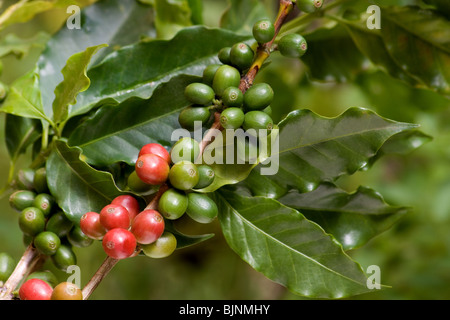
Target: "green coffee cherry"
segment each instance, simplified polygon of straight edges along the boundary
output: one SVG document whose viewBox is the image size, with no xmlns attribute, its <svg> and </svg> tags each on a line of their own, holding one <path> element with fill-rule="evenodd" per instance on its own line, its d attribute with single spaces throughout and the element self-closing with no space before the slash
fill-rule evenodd
<svg viewBox="0 0 450 320">
<path fill-rule="evenodd" d="M 202 125 L 206 124 L 209 120 L 211 116 L 211 112 L 209 107 L 189 107 L 182 110 L 179 116 L 178 120 L 182 128 L 186 129 L 190 131 L 194 130 L 194 121 L 200 121 Z"/>
<path fill-rule="evenodd" d="M 45 193 L 41 193 L 36 196 L 33 203 L 33 206 L 38 208 L 41 209 L 45 217 L 49 216 L 51 212 L 55 205 L 55 201 L 54 197 L 50 195 Z"/>
<path fill-rule="evenodd" d="M 206 67 L 203 72 L 203 83 L 209 86 L 212 86 L 214 76 L 216 72 L 221 65 L 222 64 L 211 64 Z"/>
<path fill-rule="evenodd" d="M 19 219 L 19 226 L 23 233 L 27 235 L 32 237 L 43 231 L 45 227 L 45 217 L 42 211 L 38 208 L 32 207 L 28 207 L 23 210 L 20 214 Z"/>
<path fill-rule="evenodd" d="M 258 130 L 263 129 L 271 131 L 273 127 L 273 121 L 271 117 L 266 113 L 262 111 L 250 111 L 245 114 L 244 120 L 243 127 L 248 133 L 252 134 L 252 132 L 247 130 L 252 129 L 256 130 L 257 137 L 259 133 Z"/>
<path fill-rule="evenodd" d="M 47 222 L 45 230 L 48 231 L 55 233 L 58 237 L 63 237 L 67 235 L 72 228 L 73 227 L 73 223 L 66 217 L 63 211 L 59 211 L 50 216 Z"/>
<path fill-rule="evenodd" d="M 166 218 L 170 220 L 174 220 L 180 218 L 186 211 L 188 203 L 188 199 L 185 193 L 181 191 L 171 188 L 164 192 L 161 197 L 158 204 L 158 211 Z"/>
<path fill-rule="evenodd" d="M 224 64 L 229 64 L 231 63 L 230 56 L 231 47 L 225 47 L 221 49 L 220 49 L 218 53 L 218 57 L 219 61 L 223 63 Z"/>
<path fill-rule="evenodd" d="M 46 169 L 45 167 L 41 167 L 35 171 L 33 182 L 34 187 L 37 193 L 48 193 L 49 191 L 47 181 Z"/>
<path fill-rule="evenodd" d="M 245 116 L 243 111 L 239 108 L 228 108 L 224 110 L 223 110 L 220 117 L 220 122 L 223 128 L 228 129 L 236 129 L 241 127 L 244 121 Z"/>
<path fill-rule="evenodd" d="M 252 32 L 253 36 L 258 43 L 266 43 L 272 40 L 275 34 L 275 28 L 272 22 L 268 19 L 264 19 L 256 22 L 253 27 Z"/>
<path fill-rule="evenodd" d="M 151 194 L 156 192 L 159 187 L 159 185 L 152 185 L 144 183 L 137 175 L 135 170 L 128 176 L 127 181 L 127 186 L 133 191 L 142 194 Z"/>
<path fill-rule="evenodd" d="M 199 179 L 198 183 L 194 186 L 194 189 L 200 189 L 205 188 L 212 184 L 215 178 L 215 173 L 213 169 L 209 166 L 207 165 L 198 165 L 197 167 L 199 174 Z"/>
<path fill-rule="evenodd" d="M 150 244 L 141 246 L 143 253 L 147 256 L 153 258 L 164 258 L 169 256 L 175 251 L 177 246 L 177 242 L 176 238 L 172 233 L 165 231 L 156 241 Z"/>
<path fill-rule="evenodd" d="M 224 106 L 229 107 L 241 107 L 243 104 L 243 100 L 244 96 L 242 92 L 239 88 L 235 87 L 228 87 L 223 91 L 222 98 L 222 102 Z"/>
<path fill-rule="evenodd" d="M 170 153 L 172 162 L 175 163 L 182 161 L 186 161 L 195 162 L 195 161 L 199 155 L 200 151 L 199 143 L 195 140 L 189 137 L 184 137 L 177 141 L 172 148 Z"/>
<path fill-rule="evenodd" d="M 189 190 L 196 186 L 199 180 L 198 170 L 195 164 L 189 161 L 181 161 L 174 164 L 171 168 L 169 172 L 169 180 L 173 187 L 182 190 Z"/>
<path fill-rule="evenodd" d="M 3 253 L 0 253 L 0 283 L 2 282 L 6 282 L 15 269 L 16 263 L 12 257 L 9 254 L 1 252 Z"/>
<path fill-rule="evenodd" d="M 235 68 L 231 66 L 227 65 L 222 65 L 224 66 L 219 67 L 214 77 L 213 82 L 213 87 L 214 91 L 217 95 L 221 97 L 225 89 L 229 87 L 239 87 L 240 81 L 240 72 Z"/>
<path fill-rule="evenodd" d="M 231 64 L 241 71 L 248 69 L 251 65 L 253 61 L 254 57 L 254 52 L 250 46 L 245 43 L 240 42 L 235 44 L 231 47 L 230 54 L 230 58 Z"/>
<path fill-rule="evenodd" d="M 46 271 L 37 271 L 30 274 L 26 279 L 26 281 L 32 279 L 40 279 L 48 283 L 51 287 L 55 287 L 59 282 L 59 281 L 55 275 L 50 271 L 48 270 L 44 270 Z"/>
<path fill-rule="evenodd" d="M 32 206 L 36 196 L 36 193 L 32 191 L 28 190 L 18 190 L 11 194 L 9 198 L 9 203 L 11 207 L 19 211 L 21 211 L 28 207 Z"/>
<path fill-rule="evenodd" d="M 24 168 L 24 169 L 19 170 L 16 177 L 16 181 L 17 187 L 18 189 L 27 190 L 34 190 L 34 184 L 33 184 L 35 172 L 33 169 L 28 168 Z"/>
<path fill-rule="evenodd" d="M 186 212 L 192 219 L 200 223 L 211 223 L 218 214 L 218 208 L 215 202 L 210 198 L 206 194 L 193 192 L 188 194 L 188 206 Z"/>
<path fill-rule="evenodd" d="M 72 246 L 82 248 L 90 246 L 93 242 L 93 239 L 90 238 L 85 235 L 82 231 L 80 227 L 76 226 L 74 226 L 69 232 L 67 235 L 67 239 Z"/>
<path fill-rule="evenodd" d="M 245 110 L 260 110 L 265 108 L 270 105 L 273 100 L 274 92 L 270 85 L 266 83 L 259 83 L 255 84 L 246 91 L 244 95 L 244 106 Z"/>
<path fill-rule="evenodd" d="M 49 256 L 54 255 L 59 248 L 61 244 L 61 240 L 60 239 L 55 233 L 49 231 L 45 231 L 36 235 L 34 239 L 34 245 L 41 254 L 47 255 Z"/>
<path fill-rule="evenodd" d="M 184 93 L 187 100 L 194 104 L 200 105 L 204 105 L 211 104 L 215 96 L 214 90 L 209 86 L 205 84 L 201 83 L 192 83 L 187 86 L 186 87 Z"/>
<path fill-rule="evenodd" d="M 298 34 L 293 33 L 283 36 L 278 43 L 278 49 L 283 56 L 291 58 L 299 58 L 304 55 L 307 50 L 307 42 L 302 36 Z"/>
<path fill-rule="evenodd" d="M 67 245 L 61 244 L 59 248 L 54 255 L 51 256 L 51 259 L 56 268 L 57 268 L 65 272 L 69 266 L 74 265 L 76 265 L 77 261 L 77 260 L 76 256 L 71 247 Z"/>
<path fill-rule="evenodd" d="M 312 13 L 321 8 L 323 4 L 323 0 L 297 0 L 296 3 L 297 6 L 300 10 L 308 13 Z"/>
</svg>

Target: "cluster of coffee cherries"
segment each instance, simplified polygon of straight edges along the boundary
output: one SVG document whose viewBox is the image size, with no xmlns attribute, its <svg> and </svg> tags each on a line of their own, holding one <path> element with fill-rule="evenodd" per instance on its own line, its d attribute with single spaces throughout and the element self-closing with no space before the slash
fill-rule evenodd
<svg viewBox="0 0 450 320">
<path fill-rule="evenodd" d="M 20 287 L 18 292 L 20 300 L 83 300 L 82 290 L 72 282 L 62 282 L 58 284 L 54 287 L 47 281 L 36 276 L 32 276 L 25 281 Z"/>
<path fill-rule="evenodd" d="M 38 251 L 42 255 L 49 256 L 54 265 L 59 269 L 63 271 L 67 270 L 68 266 L 75 265 L 77 260 L 72 247 L 86 247 L 92 244 L 93 241 L 83 234 L 80 228 L 69 220 L 58 205 L 48 189 L 45 166 L 35 170 L 26 168 L 19 171 L 15 180 L 16 190 L 9 196 L 9 203 L 12 208 L 19 212 L 19 217 L 18 221 L 21 232 L 22 230 L 24 244 L 28 245 L 32 244 Z"/>
</svg>

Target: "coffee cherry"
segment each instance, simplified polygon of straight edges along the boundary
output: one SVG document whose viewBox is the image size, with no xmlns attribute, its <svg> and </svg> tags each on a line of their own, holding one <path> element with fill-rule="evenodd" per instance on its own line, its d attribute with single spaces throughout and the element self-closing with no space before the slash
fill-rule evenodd
<svg viewBox="0 0 450 320">
<path fill-rule="evenodd" d="M 177 241 L 175 236 L 171 233 L 166 231 L 154 242 L 150 244 L 142 246 L 142 250 L 146 256 L 153 258 L 164 258 L 170 256 L 175 250 L 177 246 Z"/>
<path fill-rule="evenodd" d="M 157 143 L 151 143 L 144 145 L 140 150 L 138 157 L 139 157 L 144 154 L 154 154 L 159 156 L 164 159 L 167 163 L 170 163 L 170 155 L 168 151 L 161 145 Z"/>
<path fill-rule="evenodd" d="M 80 227 L 76 226 L 74 226 L 67 235 L 67 239 L 72 246 L 82 248 L 90 246 L 93 242 L 93 239 L 90 238 L 83 233 Z"/>
<path fill-rule="evenodd" d="M 231 107 L 233 108 L 228 108 L 224 110 L 223 111 L 220 116 L 220 122 L 223 128 L 228 129 L 236 129 L 242 126 L 242 125 L 244 121 L 244 112 L 239 108 Z"/>
<path fill-rule="evenodd" d="M 272 40 L 275 34 L 275 28 L 272 22 L 268 19 L 264 19 L 256 22 L 253 27 L 252 32 L 253 36 L 258 43 L 266 43 Z"/>
<path fill-rule="evenodd" d="M 140 206 L 138 200 L 134 197 L 130 195 L 120 195 L 113 199 L 111 203 L 113 205 L 120 205 L 126 208 L 129 214 L 130 220 L 131 221 L 134 219 L 137 214 L 139 214 L 140 210 Z M 170 156 L 169 154 L 169 158 L 170 160 Z"/>
<path fill-rule="evenodd" d="M 307 42 L 302 36 L 298 34 L 293 33 L 283 36 L 278 43 L 278 49 L 283 56 L 291 58 L 299 58 L 304 55 L 307 49 Z"/>
<path fill-rule="evenodd" d="M 78 264 L 77 263 L 77 259 L 75 254 L 71 247 L 67 245 L 63 244 L 61 244 L 59 248 L 54 255 L 50 256 L 51 260 L 56 268 L 65 272 L 69 266 Z"/>
<path fill-rule="evenodd" d="M 157 240 L 161 235 L 164 231 L 165 226 L 164 219 L 158 211 L 150 209 L 148 209 L 141 212 L 134 220 L 132 224 L 131 231 L 135 238 L 138 243 L 143 244 L 148 244 L 153 242 Z"/>
<path fill-rule="evenodd" d="M 5 253 L 0 253 L 0 283 L 6 281 L 14 271 L 16 264 L 14 260 L 9 254 Z"/>
<path fill-rule="evenodd" d="M 199 174 L 199 179 L 198 183 L 194 186 L 194 189 L 200 189 L 205 188 L 212 184 L 215 178 L 215 173 L 213 169 L 210 166 L 206 165 L 199 165 L 197 167 Z"/>
<path fill-rule="evenodd" d="M 212 65 L 208 65 L 204 70 L 202 75 L 203 77 L 203 83 L 209 86 L 212 86 L 214 76 L 217 70 L 221 65 L 222 64 L 210 64 Z"/>
<path fill-rule="evenodd" d="M 105 235 L 102 241 L 102 245 L 104 250 L 109 257 L 116 259 L 124 259 L 130 257 L 135 251 L 136 245 L 137 245 L 135 236 L 129 231 L 125 229 L 120 228 L 116 228 L 108 231 Z M 135 220 L 139 217 L 137 216 Z"/>
<path fill-rule="evenodd" d="M 177 141 L 173 146 L 170 153 L 171 159 L 174 164 L 181 161 L 186 161 L 195 162 L 195 161 L 199 155 L 200 151 L 199 143 L 195 140 L 189 137 L 184 137 Z"/>
<path fill-rule="evenodd" d="M 40 233 L 34 238 L 34 245 L 40 253 L 46 255 L 50 256 L 56 253 L 57 249 L 59 249 L 61 242 L 60 238 L 54 233 L 49 231 L 44 231 Z"/>
<path fill-rule="evenodd" d="M 47 182 L 46 167 L 42 167 L 38 169 L 35 172 L 33 180 L 34 189 L 39 193 L 48 193 L 49 191 Z"/>
<path fill-rule="evenodd" d="M 231 64 L 241 71 L 243 71 L 249 68 L 253 62 L 254 56 L 254 52 L 250 46 L 245 43 L 242 42 L 234 44 L 231 48 L 230 53 L 230 58 Z"/>
<path fill-rule="evenodd" d="M 274 92 L 270 85 L 266 83 L 259 83 L 255 84 L 246 91 L 244 95 L 244 108 L 249 111 L 256 110 L 260 110 L 270 105 L 273 100 Z"/>
<path fill-rule="evenodd" d="M 29 190 L 33 190 L 34 188 L 34 184 L 33 184 L 35 172 L 33 169 L 29 168 L 24 168 L 19 170 L 16 176 L 16 181 L 17 187 L 18 189 Z"/>
<path fill-rule="evenodd" d="M 19 296 L 21 300 L 50 300 L 53 290 L 51 286 L 46 282 L 40 279 L 30 279 L 22 284 L 19 290 Z"/>
<path fill-rule="evenodd" d="M 173 165 L 169 173 L 169 180 L 172 186 L 180 190 L 188 190 L 193 188 L 198 183 L 199 179 L 198 169 L 197 169 L 196 165 L 189 161 L 180 161 Z"/>
<path fill-rule="evenodd" d="M 159 186 L 154 186 L 143 182 L 137 175 L 136 171 L 133 171 L 128 177 L 127 182 L 127 186 L 133 191 L 139 193 L 147 193 L 151 194 L 152 192 L 156 192 L 157 188 L 159 188 Z"/>
<path fill-rule="evenodd" d="M 35 198 L 36 197 L 36 193 L 32 191 L 28 190 L 18 190 L 11 194 L 9 198 L 9 203 L 12 208 L 16 210 L 21 211 L 26 208 L 32 206 Z"/>
<path fill-rule="evenodd" d="M 184 92 L 186 99 L 190 102 L 194 104 L 201 105 L 206 105 L 211 103 L 215 96 L 214 90 L 209 86 L 205 84 L 201 83 L 191 83 L 186 87 Z"/>
<path fill-rule="evenodd" d="M 58 280 L 54 273 L 48 270 L 44 270 L 46 271 L 37 271 L 32 273 L 27 277 L 25 281 L 32 279 L 38 279 L 42 280 L 46 282 L 52 287 L 56 286 L 58 284 Z"/>
<path fill-rule="evenodd" d="M 201 193 L 197 193 L 193 192 L 188 194 L 188 207 L 186 211 L 189 217 L 196 221 L 200 223 L 211 223 L 218 214 L 218 208 L 215 202 L 205 194 Z"/>
<path fill-rule="evenodd" d="M 297 0 L 296 3 L 296 4 L 300 10 L 308 13 L 312 13 L 316 11 L 317 9 L 321 8 L 323 4 L 323 0 Z"/>
<path fill-rule="evenodd" d="M 226 65 L 231 63 L 230 56 L 231 47 L 225 47 L 221 49 L 220 49 L 218 53 L 218 57 L 219 61 Z"/>
<path fill-rule="evenodd" d="M 70 282 L 61 282 L 54 288 L 51 296 L 51 300 L 83 300 L 82 291 L 74 284 Z"/>
<path fill-rule="evenodd" d="M 187 197 L 184 192 L 171 188 L 164 192 L 161 197 L 158 204 L 158 209 L 161 214 L 166 218 L 172 220 L 178 219 L 185 213 L 188 203 Z"/>
<path fill-rule="evenodd" d="M 73 223 L 66 217 L 63 211 L 59 211 L 50 216 L 50 217 L 47 221 L 45 230 L 50 231 L 56 234 L 59 238 L 66 236 L 72 228 L 73 227 Z"/>
<path fill-rule="evenodd" d="M 33 203 L 33 206 L 38 208 L 41 209 L 45 217 L 49 216 L 55 204 L 55 200 L 53 196 L 50 195 L 45 193 L 41 193 L 36 196 Z"/>
<path fill-rule="evenodd" d="M 23 233 L 27 235 L 32 237 L 43 231 L 45 227 L 45 217 L 42 211 L 38 208 L 33 207 L 29 207 L 24 209 L 21 213 L 19 217 L 19 226 Z"/>
<path fill-rule="evenodd" d="M 228 87 L 223 91 L 222 100 L 223 105 L 227 107 L 241 107 L 243 104 L 243 100 L 244 96 L 242 92 L 239 88 L 235 87 Z"/>
<path fill-rule="evenodd" d="M 131 220 L 130 215 L 127 209 L 121 205 L 109 204 L 104 207 L 100 212 L 100 222 L 107 231 L 113 229 L 118 228 L 129 229 Z"/>
<path fill-rule="evenodd" d="M 248 133 L 252 134 L 252 132 L 247 130 L 252 129 L 256 130 L 256 134 L 258 137 L 259 133 L 258 130 L 262 129 L 267 130 L 271 130 L 273 127 L 273 121 L 270 116 L 266 113 L 262 111 L 251 111 L 246 113 L 244 119 L 243 128 L 248 131 Z"/>
<path fill-rule="evenodd" d="M 183 109 L 179 115 L 178 120 L 182 128 L 192 131 L 195 129 L 195 122 L 200 121 L 202 126 L 207 123 L 211 116 L 211 112 L 209 107 L 189 107 L 184 109 Z"/>
<path fill-rule="evenodd" d="M 239 87 L 240 81 L 240 72 L 235 68 L 231 66 L 227 65 L 222 65 L 224 66 L 219 67 L 214 77 L 213 82 L 213 87 L 214 91 L 217 95 L 221 97 L 225 89 L 229 87 Z"/>
<path fill-rule="evenodd" d="M 152 185 L 158 185 L 164 183 L 167 179 L 169 171 L 169 164 L 162 158 L 154 154 L 144 154 L 138 158 L 135 165 L 135 169 L 136 173 L 141 180 L 145 183 Z"/>
<path fill-rule="evenodd" d="M 106 229 L 105 228 L 100 222 L 100 214 L 95 212 L 87 212 L 81 217 L 80 222 L 80 227 L 83 233 L 90 238 L 94 240 L 101 240 L 106 233 Z"/>
</svg>

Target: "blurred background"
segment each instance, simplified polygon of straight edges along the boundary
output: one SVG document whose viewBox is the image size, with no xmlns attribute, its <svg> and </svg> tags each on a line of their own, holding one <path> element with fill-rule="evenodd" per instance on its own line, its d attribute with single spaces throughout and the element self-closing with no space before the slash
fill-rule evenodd
<svg viewBox="0 0 450 320">
<path fill-rule="evenodd" d="M 348 253 L 365 269 L 370 265 L 379 265 L 381 270 L 381 283 L 392 287 L 359 296 L 352 299 L 450 299 L 450 151 L 450 100 L 430 91 L 412 88 L 374 68 L 369 68 L 341 81 L 322 82 L 313 80 L 303 62 L 283 59 L 274 54 L 270 62 L 258 76 L 257 80 L 268 82 L 275 89 L 274 120 L 279 121 L 289 112 L 295 109 L 308 108 L 324 116 L 335 116 L 352 106 L 365 107 L 394 120 L 420 124 L 423 132 L 433 137 L 431 141 L 406 156 L 391 155 L 381 158 L 371 169 L 339 180 L 338 184 L 349 192 L 361 185 L 368 186 L 380 192 L 389 204 L 413 207 L 412 212 L 404 217 L 391 229 L 374 238 L 366 246 Z M 121 261 L 102 282 L 90 299 L 302 299 L 255 271 L 230 250 L 223 238 L 217 221 L 210 225 L 193 227 L 180 221 L 180 227 L 190 233 L 213 232 L 216 237 L 193 247 L 177 251 L 171 257 L 160 260 L 141 257 Z M 0 252 L 7 252 L 18 261 L 25 248 L 17 222 L 17 213 L 8 206 L 8 193 L 0 197 Z M 0 33 L 0 39 L 7 33 L 14 33 L 24 38 L 32 37 L 42 30 L 50 34 L 56 32 L 67 15 L 63 9 L 55 9 L 38 15 L 29 22 L 12 26 Z M 0 81 L 9 84 L 34 66 L 43 46 L 34 46 L 21 58 L 11 55 L 1 58 L 4 68 Z M 87 282 L 105 258 L 101 243 L 97 242 L 87 248 L 75 248 L 81 270 L 82 284 Z M 228 6 L 226 1 L 204 0 L 204 19 L 206 26 L 218 27 L 221 16 Z M 0 114 L 0 187 L 4 186 L 8 178 L 9 158 L 5 144 L 4 114 Z M 51 263 L 46 263 L 44 268 L 52 270 L 63 282 L 69 275 L 55 269 Z M 1 12 L 14 1 L 3 1 Z M 408 4 L 415 1 L 399 1 Z"/>
</svg>

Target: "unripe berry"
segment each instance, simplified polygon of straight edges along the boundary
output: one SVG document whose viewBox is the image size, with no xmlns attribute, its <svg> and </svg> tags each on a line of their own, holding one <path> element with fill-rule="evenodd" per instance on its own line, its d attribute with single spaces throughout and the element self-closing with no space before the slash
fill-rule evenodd
<svg viewBox="0 0 450 320">
<path fill-rule="evenodd" d="M 182 128 L 192 131 L 195 129 L 195 122 L 200 121 L 202 126 L 208 122 L 211 117 L 211 112 L 209 107 L 189 107 L 184 109 L 183 109 L 179 115 L 178 121 Z"/>
<path fill-rule="evenodd" d="M 254 57 L 254 53 L 251 47 L 245 43 L 239 42 L 241 43 L 237 43 L 231 47 L 230 54 L 230 58 L 231 64 L 241 71 L 248 69 L 251 65 L 253 61 Z"/>
<path fill-rule="evenodd" d="M 23 233 L 27 235 L 32 237 L 43 231 L 45 227 L 45 217 L 41 210 L 37 208 L 33 207 L 28 207 L 22 211 L 19 217 L 19 226 Z"/>
<path fill-rule="evenodd" d="M 66 272 L 69 266 L 76 265 L 77 263 L 77 259 L 75 254 L 71 247 L 67 245 L 61 244 L 59 248 L 54 255 L 51 256 L 51 260 L 56 268 L 57 268 L 62 271 Z"/>
<path fill-rule="evenodd" d="M 231 66 L 227 65 L 222 65 L 217 71 L 214 77 L 213 82 L 213 88 L 216 94 L 221 97 L 225 89 L 229 87 L 239 87 L 240 81 L 240 72 L 235 68 Z"/>
<path fill-rule="evenodd" d="M 293 58 L 299 58 L 304 55 L 307 50 L 307 43 L 305 39 L 299 34 L 292 33 L 287 35 L 283 36 L 278 43 L 278 49 L 283 56 Z"/>
<path fill-rule="evenodd" d="M 264 43 L 268 42 L 272 40 L 275 34 L 275 28 L 272 22 L 268 19 L 264 19 L 256 22 L 253 27 L 252 32 L 253 36 L 258 43 Z"/>
<path fill-rule="evenodd" d="M 206 105 L 211 103 L 215 96 L 214 90 L 209 86 L 205 84 L 201 83 L 191 83 L 186 87 L 184 93 L 187 100 L 194 104 L 201 105 Z"/>
<path fill-rule="evenodd" d="M 302 11 L 309 13 L 313 13 L 314 12 L 318 9 L 322 7 L 323 3 L 323 0 L 297 0 L 296 3 L 297 7 Z"/>
<path fill-rule="evenodd" d="M 172 233 L 168 232 L 164 232 L 156 241 L 150 244 L 142 246 L 142 250 L 146 256 L 153 258 L 164 258 L 169 256 L 175 251 L 177 246 L 177 242 L 176 238 Z"/>
<path fill-rule="evenodd" d="M 199 174 L 199 179 L 198 183 L 194 186 L 194 189 L 200 189 L 205 188 L 212 184 L 215 178 L 215 173 L 213 169 L 209 166 L 207 165 L 198 165 L 197 167 Z"/>
<path fill-rule="evenodd" d="M 191 189 L 198 183 L 199 179 L 198 170 L 195 164 L 191 162 L 187 161 L 180 161 L 173 165 L 169 173 L 169 179 L 172 186 L 180 190 L 187 190 Z"/>
<path fill-rule="evenodd" d="M 223 91 L 222 100 L 223 105 L 227 107 L 239 107 L 243 106 L 244 96 L 242 92 L 239 88 L 235 87 L 229 87 Z"/>
<path fill-rule="evenodd" d="M 228 108 L 224 110 L 221 114 L 220 118 L 220 122 L 223 128 L 228 129 L 236 129 L 242 126 L 242 125 L 244 121 L 244 117 L 245 115 L 242 109 L 233 107 L 234 108 Z"/>
<path fill-rule="evenodd" d="M 220 49 L 218 53 L 218 57 L 219 61 L 226 65 L 231 63 L 230 57 L 230 53 L 231 47 L 225 47 L 221 49 Z"/>
<path fill-rule="evenodd" d="M 201 193 L 197 193 L 193 192 L 188 194 L 188 207 L 186 213 L 194 220 L 200 223 L 211 223 L 218 214 L 218 208 L 215 202 L 205 194 Z"/>
<path fill-rule="evenodd" d="M 173 220 L 181 217 L 186 211 L 188 204 L 188 200 L 186 195 L 184 192 L 171 188 L 164 192 L 161 197 L 158 203 L 158 209 L 161 214 L 167 219 Z"/>
<path fill-rule="evenodd" d="M 170 153 L 172 162 L 175 164 L 181 161 L 186 161 L 195 162 L 195 161 L 199 155 L 200 151 L 199 143 L 196 140 L 189 137 L 184 137 L 177 141 L 173 146 Z"/>
<path fill-rule="evenodd" d="M 54 288 L 51 296 L 51 300 L 83 300 L 83 298 L 82 291 L 74 284 L 70 282 L 61 282 Z"/>
<path fill-rule="evenodd" d="M 40 253 L 49 256 L 54 255 L 59 248 L 61 244 L 61 240 L 60 239 L 55 233 L 48 231 L 44 231 L 40 233 L 34 238 L 34 245 Z"/>
<path fill-rule="evenodd" d="M 245 110 L 260 110 L 270 105 L 273 100 L 274 96 L 274 92 L 272 88 L 269 84 L 265 83 L 259 83 L 255 84 L 246 91 L 244 95 L 244 106 Z"/>
</svg>

